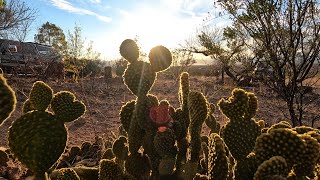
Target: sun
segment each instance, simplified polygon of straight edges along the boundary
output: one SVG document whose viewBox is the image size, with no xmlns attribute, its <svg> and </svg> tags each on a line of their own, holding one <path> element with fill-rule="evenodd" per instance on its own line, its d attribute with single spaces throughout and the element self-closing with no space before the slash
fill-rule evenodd
<svg viewBox="0 0 320 180">
<path fill-rule="evenodd" d="M 131 14 L 127 17 L 125 22 L 128 29 L 132 35 L 138 37 L 138 43 L 140 46 L 142 51 L 148 54 L 150 50 L 154 47 L 158 45 L 170 46 L 170 43 L 174 42 L 174 39 L 172 37 L 172 27 L 174 27 L 174 21 L 171 20 L 175 18 L 173 16 L 165 12 L 163 12 L 158 9 L 152 9 L 144 10 L 142 9 Z"/>
</svg>

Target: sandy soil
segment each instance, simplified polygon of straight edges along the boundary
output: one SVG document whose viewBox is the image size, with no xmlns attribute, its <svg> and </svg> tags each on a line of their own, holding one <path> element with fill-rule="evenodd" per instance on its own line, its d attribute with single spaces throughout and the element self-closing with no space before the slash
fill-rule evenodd
<svg viewBox="0 0 320 180">
<path fill-rule="evenodd" d="M 119 125 L 119 111 L 122 105 L 135 98 L 122 82 L 122 78 L 115 78 L 107 82 L 102 78 L 97 78 L 93 79 L 87 79 L 81 80 L 77 83 L 68 81 L 64 82 L 46 81 L 52 87 L 55 92 L 62 90 L 68 90 L 75 93 L 77 98 L 83 101 L 87 107 L 87 112 L 78 120 L 67 124 L 69 131 L 69 138 L 68 145 L 80 145 L 84 142 L 93 142 L 95 136 L 101 136 L 108 140 L 112 136 L 112 132 L 117 133 L 117 129 Z M 261 88 L 248 88 L 245 90 L 255 92 L 258 97 L 259 103 L 259 109 L 255 119 L 263 119 L 270 123 L 276 122 L 287 119 L 284 114 L 286 111 L 285 103 L 273 93 L 262 86 Z M 206 96 L 209 102 L 216 104 L 221 98 L 230 96 L 231 91 L 235 86 L 230 83 L 223 85 L 218 85 L 213 77 L 190 77 L 190 83 L 191 89 L 203 92 Z M 32 85 L 35 79 L 27 78 L 10 78 L 8 82 L 16 92 L 18 102 L 16 111 L 12 114 L 11 118 L 4 123 L 0 128 L 0 146 L 7 147 L 7 132 L 10 125 L 14 120 L 21 115 L 21 108 L 23 101 L 25 101 Z M 158 97 L 159 100 L 166 99 L 175 107 L 178 107 L 178 82 L 169 79 L 159 78 L 158 79 L 150 92 Z M 320 99 L 307 108 L 309 117 L 319 114 Z M 218 120 L 223 123 L 227 120 L 218 109 L 215 113 Z"/>
</svg>

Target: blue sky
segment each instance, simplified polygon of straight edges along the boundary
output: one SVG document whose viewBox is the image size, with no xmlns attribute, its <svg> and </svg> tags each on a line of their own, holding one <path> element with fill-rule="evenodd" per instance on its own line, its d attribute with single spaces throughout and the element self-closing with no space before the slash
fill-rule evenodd
<svg viewBox="0 0 320 180">
<path fill-rule="evenodd" d="M 70 30 L 72 31 L 76 22 L 82 29 L 82 36 L 88 41 L 93 40 L 95 50 L 102 53 L 104 59 L 112 59 L 120 56 L 118 52 L 119 46 L 123 39 L 130 38 L 139 37 L 141 46 L 144 51 L 148 52 L 151 47 L 161 44 L 171 48 L 175 48 L 186 39 L 190 37 L 195 30 L 200 27 L 204 19 L 208 16 L 208 12 L 218 12 L 219 10 L 213 8 L 213 0 L 33 0 L 25 2 L 39 11 L 37 19 L 32 26 L 31 31 L 28 37 L 27 41 L 33 41 L 33 36 L 37 33 L 37 29 L 44 23 L 48 21 L 55 24 L 64 30 L 65 35 Z M 218 21 L 215 23 L 219 26 L 225 24 L 225 21 Z"/>
</svg>

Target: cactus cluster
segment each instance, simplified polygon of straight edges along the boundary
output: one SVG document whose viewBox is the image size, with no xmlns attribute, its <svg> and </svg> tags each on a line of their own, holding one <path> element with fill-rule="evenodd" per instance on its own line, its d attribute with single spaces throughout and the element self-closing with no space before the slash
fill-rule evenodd
<svg viewBox="0 0 320 180">
<path fill-rule="evenodd" d="M 83 103 L 77 100 L 71 92 L 63 91 L 55 93 L 48 85 L 40 81 L 34 83 L 28 98 L 23 105 L 22 116 L 15 120 L 9 128 L 9 145 L 11 154 L 20 161 L 34 173 L 36 179 L 46 179 L 71 180 L 83 179 L 87 180 L 158 179 L 202 179 L 236 180 L 301 179 L 318 179 L 320 175 L 320 130 L 309 127 L 293 127 L 284 120 L 267 128 L 264 121 L 255 119 L 255 115 L 258 109 L 258 100 L 254 94 L 238 88 L 234 89 L 230 97 L 221 99 L 217 104 L 218 108 L 228 120 L 224 125 L 220 124 L 215 115 L 216 106 L 208 101 L 202 93 L 190 89 L 189 74 L 184 71 L 180 76 L 179 91 L 177 96 L 179 101 L 179 107 L 173 107 L 168 100 L 160 100 L 154 95 L 150 91 L 157 77 L 157 73 L 168 69 L 172 61 L 171 52 L 163 46 L 154 47 L 149 54 L 149 62 L 139 60 L 139 49 L 134 40 L 126 39 L 120 46 L 120 53 L 128 62 L 123 78 L 125 85 L 135 95 L 135 99 L 127 102 L 120 110 L 121 134 L 106 146 L 103 139 L 98 137 L 94 143 L 84 142 L 81 147 L 73 147 L 66 149 L 68 131 L 64 123 L 72 121 L 80 117 L 86 111 Z M 0 73 L 0 123 L 6 120 L 14 109 L 16 101 L 14 93 Z M 90 167 L 73 165 L 79 157 L 95 157 L 98 161 Z M 5 165 L 10 157 L 6 152 L 0 150 L 0 166 Z M 202 134 L 204 123 L 209 129 L 209 134 Z"/>
<path fill-rule="evenodd" d="M 48 85 L 41 81 L 37 81 L 33 85 L 27 101 L 24 104 L 23 110 L 24 114 L 13 122 L 9 129 L 9 137 L 8 135 L 9 146 L 11 151 L 15 157 L 33 171 L 37 179 L 46 179 L 45 173 L 59 158 L 64 151 L 67 141 L 67 129 L 64 124 L 65 122 L 69 122 L 78 118 L 85 112 L 85 105 L 81 102 L 76 100 L 73 94 L 67 91 L 59 92 L 53 95 L 53 90 Z M 48 111 L 49 105 L 53 111 L 53 112 Z"/>
<path fill-rule="evenodd" d="M 149 56 L 149 62 L 138 61 L 139 55 L 137 46 L 132 39 L 123 41 L 120 47 L 120 54 L 129 62 L 123 76 L 124 82 L 128 88 L 137 98 L 128 102 L 121 108 L 120 115 L 120 120 L 128 136 L 129 153 L 125 164 L 132 163 L 133 159 L 143 159 L 141 153 L 147 155 L 145 163 L 149 163 L 151 170 L 151 174 L 145 174 L 142 176 L 159 177 L 170 177 L 168 176 L 183 177 L 185 168 L 191 166 L 197 168 L 201 153 L 201 133 L 202 125 L 207 118 L 208 114 L 208 104 L 205 98 L 201 93 L 189 90 L 189 77 L 188 73 L 182 73 L 180 79 L 180 84 L 179 97 L 180 107 L 176 109 L 170 105 L 169 101 L 163 100 L 159 101 L 157 97 L 149 93 L 156 79 L 157 73 L 165 70 L 171 65 L 172 59 L 170 51 L 163 46 L 157 46 L 151 49 Z M 141 177 L 142 175 L 132 170 L 129 166 L 127 172 L 137 178 Z M 188 148 L 191 152 L 188 156 Z"/>
</svg>

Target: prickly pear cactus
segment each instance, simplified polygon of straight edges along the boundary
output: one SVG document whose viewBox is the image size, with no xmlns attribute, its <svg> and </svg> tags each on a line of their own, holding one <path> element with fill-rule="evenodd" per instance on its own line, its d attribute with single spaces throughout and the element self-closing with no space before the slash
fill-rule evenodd
<svg viewBox="0 0 320 180">
<path fill-rule="evenodd" d="M 122 171 L 122 168 L 117 164 L 113 161 L 104 159 L 100 161 L 99 168 L 99 180 L 122 180 L 124 179 L 124 175 Z"/>
<path fill-rule="evenodd" d="M 292 129 L 284 128 L 280 128 L 278 129 L 274 129 L 267 133 L 265 133 L 258 137 L 256 143 L 254 151 L 256 155 L 257 161 L 260 163 L 269 159 L 274 156 L 279 156 L 283 157 L 286 161 L 289 170 L 292 169 L 296 176 L 302 177 L 306 176 L 313 177 L 314 175 L 314 170 L 319 160 L 320 153 L 320 143 L 308 133 L 304 134 L 299 134 Z"/>
<path fill-rule="evenodd" d="M 139 56 L 139 48 L 133 40 L 128 39 L 123 41 L 120 47 L 120 53 L 124 58 L 128 60 L 129 63 L 125 71 L 123 76 L 125 84 L 131 92 L 137 96 L 146 95 L 152 87 L 154 82 L 156 78 L 156 73 L 162 71 L 166 69 L 171 65 L 172 59 L 171 53 L 168 49 L 163 46 L 159 46 L 155 47 L 150 50 L 149 57 L 150 63 L 141 61 L 138 60 Z"/>
<path fill-rule="evenodd" d="M 38 81 L 33 84 L 32 89 L 29 96 L 29 100 L 26 102 L 29 102 L 31 107 L 40 111 L 45 111 L 48 107 L 52 99 L 53 95 L 53 90 L 48 85 L 41 81 Z"/>
<path fill-rule="evenodd" d="M 211 103 L 209 106 L 209 111 L 208 116 L 205 121 L 206 125 L 210 128 L 210 135 L 211 133 L 215 133 L 219 134 L 221 126 L 220 124 L 216 119 L 213 114 L 215 110 L 215 106 Z"/>
<path fill-rule="evenodd" d="M 45 179 L 45 173 L 59 158 L 64 151 L 67 140 L 67 129 L 63 123 L 66 122 L 77 119 L 85 112 L 85 108 L 84 104 L 78 101 L 74 101 L 74 95 L 69 92 L 63 92 L 52 95 L 52 89 L 46 84 L 42 82 L 36 82 L 31 91 L 28 101 L 34 110 L 30 111 L 26 109 L 24 114 L 13 122 L 9 129 L 9 146 L 14 156 L 34 172 L 37 179 Z M 62 102 L 60 104 L 56 104 L 51 108 L 55 110 L 55 114 L 46 110 L 52 101 Z M 74 113 L 64 114 L 74 111 Z M 67 94 L 66 96 L 60 95 L 62 94 Z M 65 108 L 64 111 L 60 109 Z M 40 98 L 43 101 L 39 101 Z"/>
<path fill-rule="evenodd" d="M 218 103 L 218 105 L 223 114 L 229 118 L 229 122 L 226 124 L 221 132 L 221 135 L 228 147 L 233 157 L 237 160 L 245 159 L 254 148 L 256 139 L 261 133 L 261 128 L 252 117 L 254 116 L 257 109 L 257 98 L 251 93 L 245 91 L 241 89 L 234 89 L 232 92 L 232 96 L 227 99 L 221 99 Z"/>
<path fill-rule="evenodd" d="M 69 168 L 61 168 L 63 169 L 59 169 L 58 172 L 59 173 L 57 177 L 57 180 L 80 180 L 80 178 L 74 170 Z"/>
<path fill-rule="evenodd" d="M 122 136 L 119 137 L 119 138 L 114 141 L 112 147 L 112 151 L 113 153 L 116 157 L 117 158 L 121 160 L 125 160 L 128 156 L 128 149 L 127 144 L 126 146 L 127 141 L 126 137 Z"/>
<path fill-rule="evenodd" d="M 206 100 L 202 93 L 194 91 L 190 91 L 188 101 L 189 114 L 190 118 L 189 133 L 191 137 L 190 142 L 191 154 L 190 161 L 193 162 L 198 162 L 201 148 L 201 133 L 202 125 L 207 117 L 208 113 L 207 101 Z"/>
<path fill-rule="evenodd" d="M 229 172 L 228 165 L 228 159 L 226 154 L 224 142 L 223 141 L 218 134 L 211 134 L 209 140 L 209 145 L 208 143 L 209 148 L 208 167 L 208 174 L 209 179 L 217 179 L 226 180 L 228 176 Z"/>
<path fill-rule="evenodd" d="M 3 76 L 1 72 L 0 74 L 0 125 L 8 118 L 15 109 L 16 103 L 16 99 L 14 91 L 11 88 L 7 83 L 5 78 Z M 0 70 L 2 71 L 1 68 Z"/>
<path fill-rule="evenodd" d="M 288 177 L 289 170 L 286 161 L 283 157 L 279 156 L 274 156 L 268 160 L 264 161 L 259 167 L 254 176 L 254 180 L 260 180 L 279 179 L 286 179 L 287 175 Z"/>
<path fill-rule="evenodd" d="M 126 161 L 126 165 L 132 161 L 139 159 L 138 157 L 140 147 L 143 145 L 144 153 L 148 155 L 146 158 L 151 161 L 152 172 L 154 175 L 158 174 L 158 167 L 160 163 L 161 157 L 155 149 L 154 140 L 158 130 L 158 127 L 164 126 L 168 127 L 172 120 L 170 112 L 171 112 L 169 103 L 165 101 L 159 103 L 157 97 L 149 93 L 156 79 L 157 73 L 165 70 L 171 65 L 172 59 L 170 51 L 163 46 L 157 46 L 151 49 L 149 55 L 149 62 L 146 62 L 138 60 L 139 56 L 139 48 L 133 40 L 127 39 L 120 44 L 120 53 L 129 63 L 123 75 L 124 82 L 127 87 L 136 97 L 136 99 L 127 103 L 121 108 L 120 119 L 124 129 L 127 132 L 128 136 L 129 151 L 131 154 Z M 130 174 L 136 177 L 143 176 L 140 174 L 135 172 L 135 170 L 130 171 L 133 167 L 129 167 Z M 175 136 L 173 136 L 173 141 L 175 141 Z M 174 128 L 178 128 L 177 124 Z"/>
</svg>

